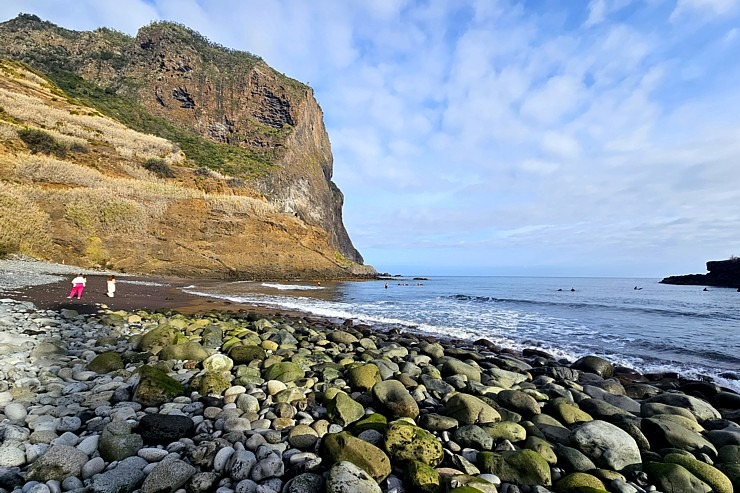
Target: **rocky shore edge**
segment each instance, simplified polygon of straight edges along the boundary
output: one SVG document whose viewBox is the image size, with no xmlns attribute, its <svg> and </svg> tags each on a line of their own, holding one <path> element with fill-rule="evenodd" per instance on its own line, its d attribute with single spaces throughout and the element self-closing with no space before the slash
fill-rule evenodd
<svg viewBox="0 0 740 493">
<path fill-rule="evenodd" d="M 535 349 L 516 354 L 499 348 L 491 341 L 444 341 L 400 332 L 382 333 L 365 326 L 338 325 L 322 319 L 243 311 L 214 311 L 186 315 L 167 309 L 151 311 L 99 309 L 94 313 L 36 308 L 31 302 L 0 299 L 0 491 L 129 493 L 188 492 L 248 493 L 391 492 L 525 493 L 566 492 L 733 492 L 740 484 L 740 395 L 707 382 L 683 380 L 677 375 L 642 375 L 592 355 L 570 364 Z"/>
</svg>

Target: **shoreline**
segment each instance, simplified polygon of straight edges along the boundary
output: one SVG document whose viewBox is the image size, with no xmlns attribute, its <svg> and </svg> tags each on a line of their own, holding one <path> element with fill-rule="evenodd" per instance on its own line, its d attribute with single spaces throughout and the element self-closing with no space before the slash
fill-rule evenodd
<svg viewBox="0 0 740 493">
<path fill-rule="evenodd" d="M 661 491 L 740 492 L 740 394 L 707 382 L 683 379 L 678 374 L 644 375 L 593 355 L 568 363 L 540 350 L 508 351 L 487 340 L 457 340 L 331 321 L 327 318 L 208 299 L 180 291 L 188 280 L 121 275 L 115 299 L 105 296 L 106 273 L 88 273 L 88 285 L 81 301 L 66 299 L 73 273 L 60 267 L 62 277 L 28 287 L 31 271 L 44 276 L 39 265 L 4 276 L 2 294 L 0 309 L 0 491 L 119 493 L 174 491 L 237 493 L 353 493 L 399 493 L 404 491 L 479 493 L 642 493 Z"/>
</svg>

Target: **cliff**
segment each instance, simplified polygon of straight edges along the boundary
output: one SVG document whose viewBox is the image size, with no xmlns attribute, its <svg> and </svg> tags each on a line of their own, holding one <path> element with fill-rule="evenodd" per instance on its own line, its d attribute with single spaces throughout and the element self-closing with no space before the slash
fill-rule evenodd
<svg viewBox="0 0 740 493">
<path fill-rule="evenodd" d="M 696 274 L 673 276 L 666 277 L 659 282 L 666 284 L 712 286 L 734 288 L 740 289 L 740 258 L 733 257 L 727 260 L 717 261 L 708 261 L 706 265 L 708 272 L 707 274 Z"/>
<path fill-rule="evenodd" d="M 309 87 L 276 72 L 255 55 L 222 48 L 181 25 L 158 22 L 141 29 L 135 38 L 107 29 L 85 32 L 68 31 L 30 15 L 22 15 L 0 25 L 0 57 L 19 62 L 3 61 L 0 146 L 2 190 L 18 204 L 19 194 L 49 219 L 50 236 L 31 249 L 24 242 L 7 240 L 4 250 L 18 250 L 23 242 L 28 253 L 52 260 L 104 265 L 138 272 L 238 278 L 337 277 L 373 274 L 352 244 L 342 222 L 343 195 L 331 180 L 333 167 L 330 144 L 320 108 Z M 72 220 L 68 204 L 54 204 L 46 197 L 51 191 L 81 192 L 88 187 L 96 197 L 103 188 L 147 217 L 134 235 L 107 226 L 98 203 L 78 205 L 92 217 L 88 223 Z M 66 151 L 64 157 L 32 148 L 21 134 L 30 129 L 48 133 Z M 52 155 L 56 168 L 66 166 L 64 172 L 53 173 L 46 165 L 31 164 L 42 155 Z M 128 179 L 138 191 L 127 196 L 115 180 Z M 94 255 L 88 251 L 91 237 L 102 252 Z M 141 190 L 162 187 L 153 197 Z M 22 106 L 35 108 L 33 114 L 23 113 Z"/>
</svg>

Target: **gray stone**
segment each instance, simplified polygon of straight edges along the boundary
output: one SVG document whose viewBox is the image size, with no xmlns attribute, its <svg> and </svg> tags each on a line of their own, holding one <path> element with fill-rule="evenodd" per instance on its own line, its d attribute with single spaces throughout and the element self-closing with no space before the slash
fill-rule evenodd
<svg viewBox="0 0 740 493">
<path fill-rule="evenodd" d="M 240 481 L 240 480 L 249 479 L 253 468 L 257 462 L 257 458 L 253 452 L 249 450 L 240 450 L 233 453 L 227 463 L 226 467 L 229 471 L 230 476 L 235 480 Z"/>
<path fill-rule="evenodd" d="M 463 447 L 469 447 L 484 450 L 491 450 L 493 443 L 493 438 L 482 428 L 476 425 L 464 425 L 455 430 L 453 437 L 454 441 Z"/>
<path fill-rule="evenodd" d="M 143 448 L 143 438 L 138 434 L 130 433 L 131 427 L 127 422 L 112 422 L 107 425 L 100 436 L 98 449 L 100 454 L 105 460 L 110 461 L 121 460 L 127 457 L 136 455 L 139 449 Z"/>
<path fill-rule="evenodd" d="M 352 463 L 348 461 L 340 461 L 333 465 L 329 472 L 326 487 L 326 493 L 383 493 L 377 482 L 365 471 Z"/>
<path fill-rule="evenodd" d="M 419 408 L 417 403 L 403 384 L 399 380 L 390 379 L 376 383 L 372 389 L 373 396 L 395 417 L 406 417 L 414 419 L 419 415 Z"/>
<path fill-rule="evenodd" d="M 80 476 L 81 470 L 83 466 L 88 460 L 88 456 L 81 451 L 73 447 L 62 445 L 57 445 L 52 447 L 31 466 L 28 475 L 28 479 L 45 482 L 51 480 L 61 481 L 70 476 Z"/>
<path fill-rule="evenodd" d="M 184 485 L 197 471 L 194 467 L 179 459 L 172 459 L 163 461 L 157 464 L 144 481 L 141 487 L 141 493 L 150 493 L 173 492 Z"/>
<path fill-rule="evenodd" d="M 722 419 L 721 414 L 712 406 L 707 402 L 701 399 L 689 395 L 674 393 L 664 393 L 650 398 L 645 401 L 647 403 L 657 402 L 687 409 L 693 413 L 699 421 L 715 419 Z"/>
<path fill-rule="evenodd" d="M 324 490 L 324 480 L 322 476 L 314 473 L 303 473 L 295 477 L 286 483 L 281 493 L 322 493 Z"/>
<path fill-rule="evenodd" d="M 570 433 L 571 442 L 588 457 L 594 461 L 598 466 L 619 471 L 630 465 L 641 463 L 641 455 L 636 442 L 629 434 L 612 424 L 600 420 L 596 420 L 579 425 Z"/>
<path fill-rule="evenodd" d="M 92 480 L 91 489 L 94 493 L 130 493 L 140 486 L 144 480 L 145 476 L 144 472 L 136 468 L 120 465 L 113 469 L 94 476 Z"/>
<path fill-rule="evenodd" d="M 278 454 L 273 453 L 258 462 L 251 471 L 251 479 L 257 482 L 261 482 L 265 479 L 275 477 L 281 477 L 284 473 L 284 464 L 281 458 Z"/>
</svg>

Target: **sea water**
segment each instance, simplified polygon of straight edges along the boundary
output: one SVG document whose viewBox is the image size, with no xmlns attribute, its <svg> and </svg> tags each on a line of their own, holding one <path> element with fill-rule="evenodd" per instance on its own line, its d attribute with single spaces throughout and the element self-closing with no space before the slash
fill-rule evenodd
<svg viewBox="0 0 740 493">
<path fill-rule="evenodd" d="M 350 319 L 359 324 L 368 324 L 380 329 L 393 328 L 443 337 L 473 340 L 485 338 L 501 346 L 513 349 L 536 348 L 571 361 L 583 355 L 594 354 L 645 373 L 674 371 L 691 378 L 708 378 L 720 385 L 740 391 L 740 293 L 733 289 L 664 285 L 652 279 L 491 277 L 437 277 L 421 280 L 407 278 L 384 281 L 340 282 L 305 282 L 263 283 L 259 282 L 201 283 L 187 287 L 188 292 L 238 302 L 301 311 L 338 320 Z"/>
</svg>

